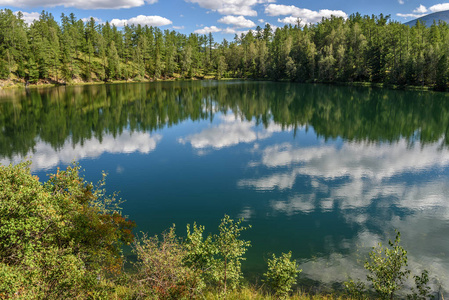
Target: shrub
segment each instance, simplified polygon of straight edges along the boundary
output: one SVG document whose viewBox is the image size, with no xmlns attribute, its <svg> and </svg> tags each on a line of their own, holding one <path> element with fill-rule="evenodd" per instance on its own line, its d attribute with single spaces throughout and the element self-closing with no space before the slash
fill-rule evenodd
<svg viewBox="0 0 449 300">
<path fill-rule="evenodd" d="M 159 299 L 168 299 L 191 298 L 200 293 L 204 285 L 197 270 L 186 265 L 185 262 L 187 251 L 175 233 L 174 225 L 169 231 L 163 234 L 160 241 L 157 236 L 151 237 L 144 236 L 139 240 L 134 243 L 133 251 L 137 254 L 138 261 L 136 265 L 138 272 L 136 276 L 137 283 L 139 290 L 139 296 L 148 297 L 155 294 Z"/>
<path fill-rule="evenodd" d="M 104 197 L 103 180 L 97 188 L 80 177 L 78 165 L 68 167 L 66 171 L 59 171 L 44 184 L 40 183 L 37 177 L 30 174 L 29 163 L 22 163 L 15 166 L 0 166 L 0 277 L 5 279 L 0 285 L 0 296 L 7 298 L 15 297 L 28 298 L 66 298 L 83 297 L 101 287 L 100 279 L 109 274 L 119 272 L 122 266 L 121 245 L 132 241 L 131 228 L 135 225 L 121 216 L 120 211 L 115 205 L 115 198 Z"/>
<path fill-rule="evenodd" d="M 186 249 L 188 249 L 187 263 L 201 271 L 203 280 L 208 283 L 216 286 L 226 294 L 228 288 L 235 289 L 240 283 L 243 277 L 241 269 L 241 262 L 245 260 L 244 256 L 251 242 L 240 239 L 241 232 L 250 227 L 245 227 L 241 225 L 243 218 L 236 222 L 226 214 L 219 224 L 219 234 L 210 235 L 204 240 L 203 235 L 204 227 L 194 224 L 193 228 L 193 232 L 190 232 L 190 225 L 187 225 L 187 230 Z"/>
<path fill-rule="evenodd" d="M 368 281 L 371 281 L 374 289 L 382 299 L 392 299 L 396 291 L 402 288 L 403 283 L 410 273 L 410 270 L 406 269 L 407 263 L 407 252 L 403 247 L 399 245 L 400 241 L 400 233 L 396 231 L 396 237 L 394 241 L 389 240 L 389 248 L 383 247 L 380 242 L 377 247 L 373 247 L 372 251 L 369 254 L 369 260 L 365 262 L 365 268 L 371 273 L 367 275 Z"/>
<path fill-rule="evenodd" d="M 296 262 L 295 260 L 291 260 L 292 253 L 290 252 L 288 253 L 282 253 L 281 257 L 277 257 L 273 253 L 273 258 L 268 260 L 268 271 L 264 274 L 265 278 L 264 282 L 266 282 L 270 288 L 274 291 L 277 296 L 282 299 L 287 298 L 289 292 L 292 291 L 292 286 L 296 284 L 296 280 L 297 274 L 302 271 L 297 269 Z"/>
<path fill-rule="evenodd" d="M 425 270 L 421 273 L 421 276 L 416 275 L 414 276 L 415 284 L 415 288 L 412 288 L 412 294 L 407 295 L 408 300 L 409 299 L 418 300 L 433 299 L 434 297 L 431 293 L 431 289 L 428 285 L 429 281 L 428 272 L 429 271 Z"/>
</svg>

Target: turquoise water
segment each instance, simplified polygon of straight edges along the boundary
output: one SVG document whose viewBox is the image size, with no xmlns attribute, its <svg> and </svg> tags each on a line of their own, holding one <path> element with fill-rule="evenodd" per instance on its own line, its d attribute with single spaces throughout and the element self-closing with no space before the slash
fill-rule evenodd
<svg viewBox="0 0 449 300">
<path fill-rule="evenodd" d="M 102 169 L 108 173 L 107 187 L 110 192 L 117 191 L 126 202 L 122 205 L 124 213 L 138 224 L 136 231 L 158 234 L 175 223 L 179 234 L 184 235 L 186 224 L 196 222 L 206 226 L 206 231 L 214 232 L 224 214 L 243 219 L 253 227 L 243 235 L 252 243 L 243 269 L 253 280 L 265 271 L 265 261 L 271 254 L 291 251 L 302 269 L 301 282 L 328 287 L 349 277 L 365 279 L 362 261 L 370 247 L 394 237 L 395 228 L 401 232 L 403 245 L 408 251 L 410 268 L 417 270 L 428 269 L 435 288 L 446 288 L 449 281 L 449 95 L 441 93 L 282 83 L 196 81 L 51 88 L 25 91 L 3 91 L 0 95 L 0 163 L 7 164 L 29 158 L 32 162 L 32 171 L 41 178 L 76 159 L 85 170 L 84 174 L 89 181 L 99 181 Z"/>
</svg>

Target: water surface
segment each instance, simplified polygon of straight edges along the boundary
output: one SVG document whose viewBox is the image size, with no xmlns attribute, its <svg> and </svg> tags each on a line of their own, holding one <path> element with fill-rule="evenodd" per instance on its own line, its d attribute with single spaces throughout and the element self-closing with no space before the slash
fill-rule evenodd
<svg viewBox="0 0 449 300">
<path fill-rule="evenodd" d="M 103 169 L 109 174 L 107 180 L 109 192 L 120 191 L 120 196 L 126 200 L 123 212 L 138 223 L 138 230 L 156 234 L 175 224 L 182 236 L 186 224 L 196 222 L 206 226 L 206 231 L 214 231 L 225 213 L 234 218 L 242 218 L 253 227 L 244 236 L 253 243 L 243 267 L 253 278 L 265 271 L 266 260 L 271 254 L 291 251 L 302 267 L 301 279 L 304 283 L 325 286 L 346 280 L 348 276 L 365 278 L 361 261 L 371 246 L 394 237 L 394 229 L 401 231 L 403 244 L 408 251 L 410 267 L 416 270 L 427 269 L 437 288 L 449 282 L 449 96 L 444 93 L 402 91 L 336 86 L 257 82 L 226 82 L 202 81 L 67 87 L 22 91 L 9 91 L 0 93 L 0 163 L 7 164 L 29 158 L 32 162 L 32 171 L 41 178 L 74 160 L 80 161 L 88 180 L 97 182 Z"/>
</svg>

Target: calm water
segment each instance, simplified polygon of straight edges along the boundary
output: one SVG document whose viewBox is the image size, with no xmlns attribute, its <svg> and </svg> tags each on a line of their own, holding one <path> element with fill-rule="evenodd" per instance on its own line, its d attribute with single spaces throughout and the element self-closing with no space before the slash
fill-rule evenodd
<svg viewBox="0 0 449 300">
<path fill-rule="evenodd" d="M 448 289 L 449 271 L 449 95 L 442 93 L 421 92 L 280 83 L 236 82 L 211 82 L 203 81 L 51 88 L 42 90 L 1 92 L 0 97 L 0 160 L 2 164 L 15 163 L 27 157 L 32 160 L 32 171 L 42 178 L 76 159 L 84 167 L 87 180 L 98 181 L 102 169 L 109 173 L 107 180 L 109 192 L 118 191 L 125 202 L 123 212 L 138 223 L 138 230 L 156 234 L 176 223 L 180 235 L 185 233 L 185 224 L 195 222 L 206 226 L 207 231 L 214 231 L 225 213 L 234 218 L 243 218 L 254 227 L 244 235 L 252 244 L 244 264 L 246 272 L 252 276 L 265 271 L 265 261 L 270 254 L 291 251 L 303 269 L 301 281 L 324 286 L 343 280 L 365 276 L 361 262 L 371 246 L 394 237 L 394 229 L 401 231 L 403 244 L 408 251 L 410 267 L 417 270 L 427 268 L 436 285 Z"/>
</svg>

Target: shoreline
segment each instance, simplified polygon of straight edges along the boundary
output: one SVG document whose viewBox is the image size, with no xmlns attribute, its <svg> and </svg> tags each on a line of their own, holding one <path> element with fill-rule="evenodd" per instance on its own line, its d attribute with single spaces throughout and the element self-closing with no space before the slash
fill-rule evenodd
<svg viewBox="0 0 449 300">
<path fill-rule="evenodd" d="M 6 91 L 4 90 L 33 89 L 46 88 L 64 86 L 81 86 L 96 85 L 111 84 L 134 83 L 168 82 L 173 81 L 190 81 L 205 80 L 228 81 L 236 80 L 249 81 L 261 81 L 284 82 L 311 84 L 320 84 L 342 86 L 369 87 L 374 88 L 384 88 L 394 90 L 422 91 L 443 92 L 448 92 L 448 90 L 438 90 L 429 86 L 399 85 L 383 83 L 363 82 L 316 82 L 318 81 L 303 82 L 284 80 L 280 80 L 276 81 L 263 78 L 224 78 L 218 79 L 214 76 L 204 76 L 202 77 L 183 78 L 177 77 L 173 77 L 165 79 L 154 79 L 134 80 L 130 79 L 126 80 L 98 81 L 81 81 L 79 80 L 68 83 L 64 82 L 58 82 L 51 80 L 42 81 L 35 84 L 27 84 L 22 80 L 16 79 L 0 80 L 0 90 Z"/>
</svg>

